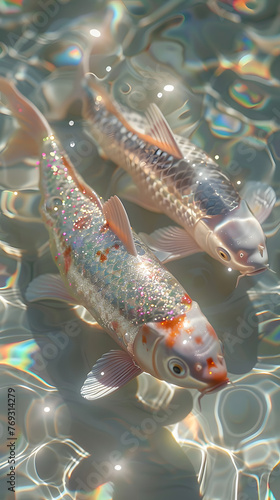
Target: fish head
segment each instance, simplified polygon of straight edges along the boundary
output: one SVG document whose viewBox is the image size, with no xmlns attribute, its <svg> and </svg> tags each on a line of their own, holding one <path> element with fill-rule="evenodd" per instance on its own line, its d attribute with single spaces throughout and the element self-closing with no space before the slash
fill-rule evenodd
<svg viewBox="0 0 280 500">
<path fill-rule="evenodd" d="M 236 208 L 224 215 L 203 220 L 209 230 L 207 238 L 207 251 L 215 258 L 230 269 L 237 270 L 243 275 L 252 275 L 260 273 L 268 268 L 268 257 L 266 245 L 266 239 L 261 226 L 259 222 L 250 210 L 246 202 L 241 200 L 240 205 Z"/>
<path fill-rule="evenodd" d="M 191 306 L 186 312 L 171 319 L 148 323 L 141 329 L 142 340 L 137 336 L 134 350 L 137 364 L 145 371 L 162 380 L 184 388 L 195 388 L 202 391 L 207 388 L 215 386 L 227 381 L 227 370 L 221 347 L 220 342 L 213 328 L 207 320 L 196 303 L 192 302 Z"/>
</svg>

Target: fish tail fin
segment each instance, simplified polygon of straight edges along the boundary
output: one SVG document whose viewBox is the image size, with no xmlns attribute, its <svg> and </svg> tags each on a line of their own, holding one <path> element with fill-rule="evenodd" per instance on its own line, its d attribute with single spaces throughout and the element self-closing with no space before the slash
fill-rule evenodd
<svg viewBox="0 0 280 500">
<path fill-rule="evenodd" d="M 18 121 L 19 127 L 9 139 L 4 149 L 1 153 L 1 164 L 6 165 L 13 164 L 21 158 L 26 156 L 38 156 L 41 142 L 44 136 L 52 134 L 49 124 L 39 110 L 26 98 L 18 91 L 14 84 L 7 79 L 0 77 L 0 100 L 10 111 L 13 117 Z"/>
</svg>

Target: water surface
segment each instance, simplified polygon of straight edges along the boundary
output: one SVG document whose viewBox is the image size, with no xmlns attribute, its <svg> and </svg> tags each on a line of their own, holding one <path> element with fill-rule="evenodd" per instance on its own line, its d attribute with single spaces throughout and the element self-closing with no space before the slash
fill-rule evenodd
<svg viewBox="0 0 280 500">
<path fill-rule="evenodd" d="M 177 389 L 144 374 L 116 393 L 94 402 L 84 400 L 78 393 L 87 373 L 96 360 L 115 345 L 84 310 L 52 301 L 29 304 L 24 297 L 28 282 L 42 273 L 57 272 L 48 248 L 48 235 L 39 215 L 38 159 L 30 155 L 28 143 L 24 150 L 15 148 L 12 157 L 1 155 L 0 180 L 0 337 L 1 407 L 0 422 L 1 454 L 1 499 L 11 499 L 7 481 L 7 445 L 8 441 L 7 398 L 9 387 L 16 393 L 16 500 L 128 500 L 170 500 L 174 498 L 188 500 L 280 500 L 279 457 L 280 362 L 279 283 L 280 273 L 278 221 L 279 201 L 265 224 L 270 264 L 276 274 L 266 272 L 256 277 L 243 278 L 236 289 L 236 275 L 203 253 L 168 264 L 169 268 L 199 304 L 223 342 L 230 378 L 234 385 L 203 398 L 199 409 L 197 392 Z M 100 1 L 52 0 L 48 2 L 1 0 L 0 5 L 0 74 L 8 77 L 46 116 L 78 170 L 95 190 L 105 198 L 110 194 L 109 181 L 115 169 L 114 165 L 100 157 L 81 114 L 80 82 L 85 67 L 107 81 L 110 91 L 118 101 L 134 110 L 143 112 L 150 102 L 156 102 L 175 132 L 187 136 L 216 160 L 238 188 L 251 180 L 263 181 L 273 186 L 279 197 L 280 82 L 279 57 L 280 40 L 278 2 L 217 1 Z M 146 211 L 128 202 L 124 202 L 135 230 L 148 232 L 171 223 L 167 217 Z M 0 112 L 0 149 L 4 149 L 17 126 L 2 102 Z"/>
</svg>

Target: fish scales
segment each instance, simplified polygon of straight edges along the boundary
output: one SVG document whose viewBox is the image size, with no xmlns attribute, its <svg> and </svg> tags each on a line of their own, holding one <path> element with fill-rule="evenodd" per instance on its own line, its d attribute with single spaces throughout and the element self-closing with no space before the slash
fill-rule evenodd
<svg viewBox="0 0 280 500">
<path fill-rule="evenodd" d="M 57 154 L 58 146 L 56 140 L 45 140 L 42 156 L 43 165 L 41 187 L 44 191 L 46 208 L 42 207 L 43 214 L 47 219 L 48 210 L 53 210 L 52 202 L 57 208 L 57 213 L 55 227 L 50 229 L 55 231 L 55 244 L 53 250 L 56 261 L 70 282 L 73 293 L 79 292 L 81 301 L 107 329 L 112 330 L 112 308 L 115 321 L 124 320 L 136 326 L 150 321 L 169 320 L 185 311 L 186 307 L 181 303 L 181 299 L 185 292 L 177 280 L 162 267 L 158 266 L 157 259 L 152 257 L 135 233 L 134 235 L 137 252 L 141 259 L 138 263 L 134 256 L 127 254 L 127 250 L 115 234 L 109 229 L 105 227 L 106 220 L 97 205 L 88 199 L 76 186 L 67 167 L 67 161 Z M 86 292 L 87 289 L 99 297 L 94 302 Z M 110 321 L 106 311 L 111 304 Z M 120 339 L 123 343 L 124 329 L 120 331 Z M 67 259 L 71 258 L 71 264 L 67 270 Z M 92 307 L 92 302 L 96 305 L 96 309 Z"/>
<path fill-rule="evenodd" d="M 111 115 L 103 104 L 99 102 L 92 105 L 90 113 L 96 139 L 109 158 L 126 169 L 137 185 L 142 187 L 149 192 L 150 197 L 155 200 L 159 208 L 166 212 L 170 210 L 176 214 L 176 222 L 183 225 L 187 223 L 192 227 L 200 218 L 228 213 L 239 205 L 240 197 L 229 180 L 219 169 L 218 165 L 201 150 L 193 145 L 186 139 L 182 140 L 180 136 L 174 136 L 182 150 L 185 158 L 180 160 L 153 145 L 147 144 L 133 132 L 127 130 L 119 120 Z"/>
<path fill-rule="evenodd" d="M 144 371 L 157 378 L 181 387 L 192 387 L 209 392 L 228 383 L 226 366 L 217 335 L 205 316 L 179 283 L 161 264 L 153 255 L 143 241 L 132 232 L 127 214 L 119 198 L 115 195 L 103 204 L 97 194 L 84 181 L 54 138 L 51 128 L 39 110 L 18 91 L 12 82 L 0 77 L 0 89 L 8 99 L 10 110 L 19 122 L 23 146 L 28 136 L 37 142 L 41 152 L 40 173 L 40 188 L 42 196 L 40 210 L 45 224 L 49 231 L 51 252 L 61 274 L 44 274 L 36 277 L 28 286 L 25 295 L 28 301 L 55 299 L 83 305 L 122 348 L 105 353 L 96 362 L 88 374 L 81 389 L 82 396 L 88 399 L 97 399 L 113 392 L 124 385 Z M 109 132 L 114 135 L 114 118 Z M 133 133 L 127 140 L 136 141 Z M 9 146 L 11 150 L 14 143 L 11 139 Z"/>
</svg>

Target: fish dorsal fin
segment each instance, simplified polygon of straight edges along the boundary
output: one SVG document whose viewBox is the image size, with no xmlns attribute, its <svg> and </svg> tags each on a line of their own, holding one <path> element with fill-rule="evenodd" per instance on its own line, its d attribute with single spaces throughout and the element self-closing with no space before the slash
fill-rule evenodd
<svg viewBox="0 0 280 500">
<path fill-rule="evenodd" d="M 99 399 L 100 398 L 108 395 L 129 382 L 137 376 L 141 374 L 142 370 L 136 365 L 130 355 L 126 352 L 118 350 L 113 350 L 108 353 L 105 353 L 95 364 L 92 369 L 88 374 L 86 379 L 81 389 L 81 393 L 83 397 L 89 400 Z"/>
<path fill-rule="evenodd" d="M 157 144 L 160 144 L 161 149 L 165 150 L 170 154 L 177 158 L 184 158 L 182 153 L 171 129 L 165 118 L 156 104 L 151 103 L 148 108 L 146 113 L 146 117 L 148 122 L 148 128 L 146 134 L 156 140 Z"/>
<path fill-rule="evenodd" d="M 133 236 L 128 216 L 124 207 L 120 199 L 116 196 L 112 196 L 103 206 L 103 211 L 106 218 L 108 224 L 111 229 L 118 237 L 122 242 L 126 248 L 128 252 L 132 255 L 137 256 L 137 251 L 134 243 Z"/>
<path fill-rule="evenodd" d="M 146 116 L 148 123 L 148 127 L 145 133 L 142 133 L 137 127 L 136 122 L 131 122 L 124 114 L 121 107 L 114 101 L 106 90 L 102 86 L 102 81 L 92 73 L 87 73 L 89 86 L 93 88 L 104 102 L 104 104 L 109 112 L 115 115 L 125 128 L 135 134 L 141 139 L 149 144 L 154 145 L 172 155 L 176 158 L 181 159 L 184 157 L 178 145 L 171 129 L 158 107 L 153 102 L 149 107 L 147 111 Z M 85 115 L 88 113 L 85 109 Z"/>
</svg>

